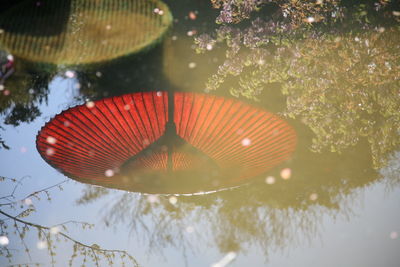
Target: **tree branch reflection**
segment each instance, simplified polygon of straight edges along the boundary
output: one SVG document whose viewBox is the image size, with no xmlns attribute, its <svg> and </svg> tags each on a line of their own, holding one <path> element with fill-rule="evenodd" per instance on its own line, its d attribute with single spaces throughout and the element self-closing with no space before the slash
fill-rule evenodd
<svg viewBox="0 0 400 267">
<path fill-rule="evenodd" d="M 148 249 L 149 254 L 163 255 L 163 250 L 167 247 L 173 247 L 181 251 L 188 250 L 198 254 L 204 245 L 216 247 L 221 253 L 235 252 L 244 253 L 252 248 L 257 247 L 264 252 L 266 259 L 271 252 L 278 250 L 282 251 L 311 242 L 318 237 L 325 215 L 331 219 L 342 218 L 349 219 L 354 216 L 352 210 L 361 192 L 372 183 L 381 180 L 381 175 L 371 168 L 366 169 L 371 160 L 364 146 L 364 152 L 350 150 L 340 156 L 326 152 L 323 156 L 301 150 L 298 155 L 303 155 L 304 160 L 298 160 L 289 165 L 293 172 L 293 176 L 286 180 L 279 177 L 279 171 L 269 174 L 275 178 L 274 184 L 268 184 L 262 179 L 246 186 L 205 195 L 182 196 L 164 195 L 143 195 L 107 190 L 101 187 L 87 186 L 77 201 L 79 205 L 91 204 L 101 199 L 107 199 L 108 204 L 100 209 L 105 225 L 115 227 L 120 224 L 130 229 L 132 238 L 142 241 Z M 304 167 L 311 160 L 316 167 Z M 339 157 L 341 164 L 336 164 Z"/>
<path fill-rule="evenodd" d="M 68 225 L 74 225 L 83 230 L 93 228 L 93 225 L 85 222 L 75 221 L 69 221 L 51 226 L 47 226 L 24 219 L 36 212 L 36 208 L 31 199 L 32 197 L 40 201 L 41 195 L 46 196 L 47 200 L 51 200 L 50 190 L 57 188 L 62 190 L 62 185 L 66 180 L 43 189 L 35 191 L 29 194 L 24 198 L 16 201 L 16 189 L 23 186 L 23 181 L 26 177 L 18 179 L 6 177 L 1 177 L 0 182 L 10 182 L 15 184 L 10 194 L 0 197 L 0 201 L 4 201 L 0 205 L 0 236 L 1 238 L 0 257 L 6 257 L 10 263 L 15 260 L 18 250 L 8 248 L 9 238 L 18 237 L 23 249 L 31 263 L 23 264 L 27 266 L 33 263 L 33 257 L 31 257 L 32 245 L 27 242 L 29 236 L 35 232 L 38 240 L 37 245 L 38 249 L 47 249 L 49 255 L 51 259 L 50 263 L 53 267 L 58 265 L 56 256 L 58 252 L 57 245 L 63 241 L 72 243 L 73 247 L 72 253 L 69 260 L 69 266 L 73 265 L 75 260 L 80 260 L 84 263 L 91 262 L 96 266 L 101 266 L 106 262 L 108 266 L 112 266 L 116 264 L 124 264 L 128 263 L 134 266 L 139 266 L 135 259 L 127 252 L 123 250 L 119 250 L 105 249 L 96 244 L 89 245 L 74 238 L 68 233 Z M 16 211 L 18 215 L 13 215 Z"/>
</svg>

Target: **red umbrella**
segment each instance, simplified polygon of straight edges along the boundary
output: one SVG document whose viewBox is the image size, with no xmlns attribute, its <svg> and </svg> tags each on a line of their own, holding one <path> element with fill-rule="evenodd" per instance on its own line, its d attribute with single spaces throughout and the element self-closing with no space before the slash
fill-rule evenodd
<svg viewBox="0 0 400 267">
<path fill-rule="evenodd" d="M 42 128 L 37 137 L 37 148 L 44 159 L 51 165 L 72 178 L 83 182 L 127 190 L 151 193 L 193 193 L 237 185 L 263 174 L 290 157 L 296 146 L 296 134 L 293 128 L 282 119 L 271 113 L 233 99 L 204 94 L 188 93 L 174 93 L 173 98 L 168 99 L 168 92 L 147 92 L 130 94 L 105 99 L 70 108 L 55 117 Z"/>
</svg>

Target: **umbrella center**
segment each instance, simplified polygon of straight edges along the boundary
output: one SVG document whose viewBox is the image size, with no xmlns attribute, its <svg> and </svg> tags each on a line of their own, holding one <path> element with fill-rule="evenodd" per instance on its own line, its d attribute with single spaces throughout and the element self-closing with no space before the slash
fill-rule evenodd
<svg viewBox="0 0 400 267">
<path fill-rule="evenodd" d="M 187 142 L 179 136 L 176 131 L 176 127 L 174 121 L 169 121 L 166 126 L 165 134 L 152 144 L 142 151 L 125 162 L 120 169 L 122 175 L 126 177 L 134 183 L 145 184 L 153 188 L 176 188 L 177 187 L 186 189 L 208 187 L 215 182 L 219 173 L 219 168 L 215 161 L 204 153 Z"/>
</svg>

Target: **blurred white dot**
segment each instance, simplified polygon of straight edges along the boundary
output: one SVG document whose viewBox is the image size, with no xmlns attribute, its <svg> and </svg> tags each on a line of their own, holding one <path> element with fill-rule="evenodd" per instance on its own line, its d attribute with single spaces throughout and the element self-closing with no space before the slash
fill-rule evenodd
<svg viewBox="0 0 400 267">
<path fill-rule="evenodd" d="M 190 62 L 188 65 L 189 68 L 192 69 L 196 67 L 196 63 L 194 62 Z"/>
<path fill-rule="evenodd" d="M 176 204 L 178 200 L 177 197 L 173 196 L 169 198 L 169 202 L 173 205 L 175 205 Z"/>
<path fill-rule="evenodd" d="M 162 96 L 162 92 L 161 91 L 157 91 L 156 94 L 159 98 L 160 97 Z"/>
<path fill-rule="evenodd" d="M 188 16 L 191 20 L 195 20 L 197 17 L 196 13 L 192 11 L 190 11 Z"/>
<path fill-rule="evenodd" d="M 35 91 L 33 89 L 29 89 L 28 93 L 30 94 L 34 94 Z"/>
<path fill-rule="evenodd" d="M 86 106 L 89 108 L 93 108 L 95 105 L 96 104 L 92 101 L 88 101 L 87 103 L 86 101 Z"/>
<path fill-rule="evenodd" d="M 194 227 L 190 226 L 186 227 L 186 232 L 189 233 L 193 233 L 194 231 Z"/>
<path fill-rule="evenodd" d="M 26 198 L 25 200 L 24 198 L 24 204 L 28 206 L 32 205 L 33 203 L 31 199 L 30 198 Z"/>
<path fill-rule="evenodd" d="M 270 176 L 266 178 L 265 181 L 267 184 L 274 184 L 276 180 L 275 177 L 271 176 Z"/>
<path fill-rule="evenodd" d="M 285 180 L 290 179 L 292 173 L 290 168 L 285 168 L 281 170 L 280 174 L 281 178 Z"/>
<path fill-rule="evenodd" d="M 147 197 L 147 201 L 150 203 L 154 203 L 159 202 L 159 200 L 158 195 L 148 195 Z"/>
<path fill-rule="evenodd" d="M 0 236 L 0 245 L 3 246 L 7 246 L 9 244 L 9 240 L 7 236 Z"/>
<path fill-rule="evenodd" d="M 391 13 L 395 16 L 400 16 L 400 11 L 394 11 Z"/>
<path fill-rule="evenodd" d="M 60 227 L 56 226 L 50 228 L 50 233 L 54 235 L 58 234 L 60 231 Z"/>
<path fill-rule="evenodd" d="M 124 108 L 127 112 L 130 108 L 130 105 L 129 104 L 125 104 L 127 105 L 124 105 Z"/>
<path fill-rule="evenodd" d="M 305 20 L 309 23 L 311 23 L 315 22 L 315 18 L 313 17 L 309 17 Z"/>
<path fill-rule="evenodd" d="M 48 136 L 46 139 L 47 143 L 51 144 L 55 144 L 57 141 L 57 139 L 51 136 Z"/>
<path fill-rule="evenodd" d="M 110 177 L 114 176 L 114 171 L 110 169 L 109 169 L 105 171 L 105 176 Z"/>
<path fill-rule="evenodd" d="M 3 91 L 4 89 L 4 85 L 0 84 L 0 91 Z"/>
<path fill-rule="evenodd" d="M 103 74 L 99 71 L 95 73 L 97 74 L 96 75 L 97 77 L 101 77 L 102 75 Z"/>
<path fill-rule="evenodd" d="M 309 197 L 310 200 L 313 201 L 317 200 L 318 198 L 318 194 L 314 193 L 312 193 Z"/>
<path fill-rule="evenodd" d="M 70 126 L 70 122 L 68 121 L 64 121 L 64 123 L 63 123 L 65 127 L 69 127 Z"/>
<path fill-rule="evenodd" d="M 390 238 L 393 239 L 397 239 L 398 237 L 398 233 L 394 231 L 393 230 L 390 234 Z"/>
<path fill-rule="evenodd" d="M 229 252 L 218 262 L 211 265 L 211 267 L 224 267 L 226 266 L 236 258 L 237 254 L 235 252 L 231 251 L 232 252 Z"/>
<path fill-rule="evenodd" d="M 193 30 L 187 32 L 187 36 L 191 36 L 195 35 L 196 31 L 191 31 Z"/>
<path fill-rule="evenodd" d="M 248 138 L 244 138 L 243 140 L 242 138 L 241 144 L 244 146 L 249 146 L 251 144 L 251 140 Z"/>
<path fill-rule="evenodd" d="M 158 14 L 160 10 L 159 8 L 155 8 L 153 11 L 153 12 Z"/>
<path fill-rule="evenodd" d="M 106 29 L 109 30 L 111 29 L 111 25 L 106 25 Z"/>
<path fill-rule="evenodd" d="M 172 36 L 172 40 L 174 41 L 177 40 L 177 36 Z"/>
<path fill-rule="evenodd" d="M 69 78 L 74 78 L 75 77 L 75 73 L 72 71 L 69 70 L 65 72 L 65 76 Z"/>
<path fill-rule="evenodd" d="M 206 49 L 210 51 L 211 50 L 213 49 L 213 45 L 211 44 L 207 44 L 206 47 Z"/>
<path fill-rule="evenodd" d="M 46 154 L 49 156 L 50 156 L 54 155 L 55 151 L 53 148 L 49 148 L 46 150 Z"/>
<path fill-rule="evenodd" d="M 158 13 L 159 15 L 163 15 L 164 13 L 163 9 L 162 11 L 161 9 Z"/>
<path fill-rule="evenodd" d="M 37 244 L 37 248 L 40 249 L 46 249 L 47 247 L 47 242 L 43 241 L 38 241 Z"/>
</svg>

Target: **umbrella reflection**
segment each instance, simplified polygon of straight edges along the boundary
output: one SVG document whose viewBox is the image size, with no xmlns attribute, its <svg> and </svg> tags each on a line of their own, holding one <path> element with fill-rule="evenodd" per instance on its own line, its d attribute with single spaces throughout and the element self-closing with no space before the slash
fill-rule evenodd
<svg viewBox="0 0 400 267">
<path fill-rule="evenodd" d="M 67 175 L 79 181 L 132 191 L 151 193 L 193 193 L 214 190 L 239 185 L 270 170 L 281 163 L 289 159 L 296 146 L 296 134 L 293 128 L 276 115 L 232 99 L 203 94 L 187 93 L 176 93 L 171 97 L 165 92 L 146 92 L 129 94 L 88 103 L 64 111 L 44 126 L 37 137 L 37 146 L 40 153 L 47 162 Z"/>
</svg>

